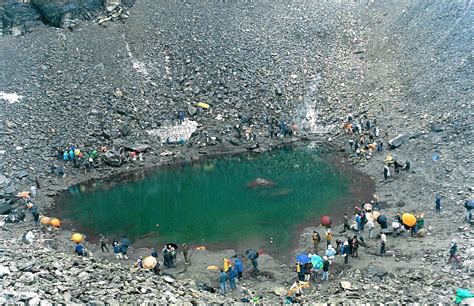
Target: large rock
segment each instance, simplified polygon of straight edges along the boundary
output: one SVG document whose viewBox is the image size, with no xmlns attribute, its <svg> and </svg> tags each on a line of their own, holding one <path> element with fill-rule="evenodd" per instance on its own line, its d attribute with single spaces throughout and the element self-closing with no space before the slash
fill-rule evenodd
<svg viewBox="0 0 474 306">
<path fill-rule="evenodd" d="M 8 214 L 12 209 L 11 205 L 4 200 L 0 200 L 0 214 Z"/>
</svg>

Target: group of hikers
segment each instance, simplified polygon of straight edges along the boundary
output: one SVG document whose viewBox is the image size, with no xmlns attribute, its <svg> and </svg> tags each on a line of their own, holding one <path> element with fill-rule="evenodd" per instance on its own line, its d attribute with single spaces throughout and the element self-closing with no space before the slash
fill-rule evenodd
<svg viewBox="0 0 474 306">
<path fill-rule="evenodd" d="M 74 145 L 70 145 L 70 146 L 62 150 L 62 157 L 64 161 L 72 161 L 75 168 L 85 168 L 86 170 L 93 167 L 96 160 L 97 160 L 98 154 L 97 150 L 93 149 L 83 149 L 81 150 L 78 146 Z"/>
</svg>

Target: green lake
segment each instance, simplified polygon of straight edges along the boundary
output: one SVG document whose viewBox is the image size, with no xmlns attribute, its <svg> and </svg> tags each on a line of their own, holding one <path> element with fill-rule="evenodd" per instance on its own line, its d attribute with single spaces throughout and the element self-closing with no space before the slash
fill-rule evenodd
<svg viewBox="0 0 474 306">
<path fill-rule="evenodd" d="M 111 239 L 126 234 L 139 246 L 158 247 L 164 243 L 173 242 L 180 244 L 186 242 L 193 246 L 204 245 L 210 249 L 234 248 L 240 250 L 254 248 L 276 254 L 289 253 L 297 241 L 299 232 L 304 226 L 319 225 L 319 218 L 326 214 L 335 217 L 345 211 L 349 204 L 371 192 L 367 186 L 360 191 L 352 185 L 360 180 L 350 167 L 340 165 L 342 159 L 324 147 L 312 148 L 308 146 L 280 148 L 266 153 L 210 158 L 202 161 L 158 168 L 151 172 L 124 175 L 74 186 L 56 199 L 56 208 L 51 212 L 60 217 L 66 228 L 84 232 L 93 242 L 100 232 Z M 275 186 L 252 188 L 247 185 L 258 177 L 273 181 Z"/>
</svg>

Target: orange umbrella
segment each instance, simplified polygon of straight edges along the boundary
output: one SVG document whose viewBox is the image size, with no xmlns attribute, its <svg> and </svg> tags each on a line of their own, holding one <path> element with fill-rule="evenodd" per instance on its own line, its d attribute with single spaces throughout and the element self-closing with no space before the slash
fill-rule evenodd
<svg viewBox="0 0 474 306">
<path fill-rule="evenodd" d="M 375 220 L 378 220 L 376 219 L 380 216 L 380 212 L 378 211 L 374 211 L 370 214 L 372 214 L 372 218 Z"/>
<path fill-rule="evenodd" d="M 155 257 L 151 256 L 146 256 L 142 261 L 142 265 L 144 269 L 152 269 L 156 266 L 157 262 L 157 259 Z"/>
<path fill-rule="evenodd" d="M 45 226 L 47 226 L 51 224 L 51 218 L 44 216 L 43 216 L 40 221 L 41 224 Z"/>
<path fill-rule="evenodd" d="M 409 227 L 413 227 L 416 223 L 417 219 L 416 218 L 413 214 L 405 213 L 403 214 L 402 215 L 402 220 L 403 224 L 409 226 Z"/>
<path fill-rule="evenodd" d="M 80 243 L 82 242 L 84 238 L 82 234 L 78 233 L 74 233 L 71 237 L 71 240 L 75 242 L 76 243 Z"/>
<path fill-rule="evenodd" d="M 58 218 L 55 218 L 51 219 L 51 225 L 56 228 L 59 228 L 61 224 L 60 220 Z"/>
</svg>

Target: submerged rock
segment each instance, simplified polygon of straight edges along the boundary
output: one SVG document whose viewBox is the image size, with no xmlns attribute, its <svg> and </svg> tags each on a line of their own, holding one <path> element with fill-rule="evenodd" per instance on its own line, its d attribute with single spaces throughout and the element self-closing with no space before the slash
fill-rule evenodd
<svg viewBox="0 0 474 306">
<path fill-rule="evenodd" d="M 259 177 L 254 180 L 248 183 L 247 186 L 247 187 L 251 188 L 266 187 L 271 187 L 275 186 L 275 183 L 273 181 L 264 179 Z"/>
</svg>

